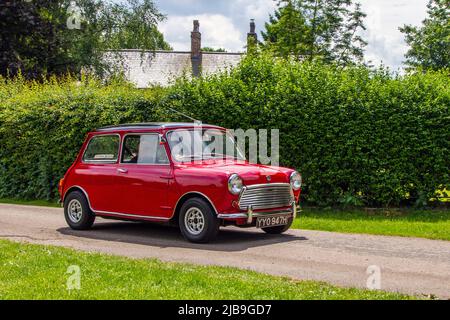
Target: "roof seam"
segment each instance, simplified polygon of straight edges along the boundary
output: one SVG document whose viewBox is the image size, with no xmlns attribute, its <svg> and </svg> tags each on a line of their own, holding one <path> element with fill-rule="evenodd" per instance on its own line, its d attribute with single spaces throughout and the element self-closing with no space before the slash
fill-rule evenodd
<svg viewBox="0 0 450 320">
<path fill-rule="evenodd" d="M 97 133 L 99 131 L 112 131 L 117 130 L 138 129 L 158 128 L 177 127 L 194 126 L 194 124 L 192 123 L 175 123 L 177 122 L 172 123 L 168 122 L 170 123 L 146 123 L 124 124 L 107 126 L 96 129 Z M 202 126 L 215 127 L 220 127 L 218 126 L 206 124 L 202 124 Z"/>
</svg>

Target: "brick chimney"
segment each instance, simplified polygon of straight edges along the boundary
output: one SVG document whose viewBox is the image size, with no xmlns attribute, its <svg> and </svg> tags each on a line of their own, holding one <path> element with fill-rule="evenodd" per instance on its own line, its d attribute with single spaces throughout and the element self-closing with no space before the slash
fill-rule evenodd
<svg viewBox="0 0 450 320">
<path fill-rule="evenodd" d="M 201 42 L 201 34 L 199 31 L 199 21 L 194 19 L 193 24 L 193 30 L 191 33 L 191 56 L 192 70 L 193 76 L 197 77 L 200 76 L 201 72 L 202 61 Z"/>
<path fill-rule="evenodd" d="M 258 39 L 257 38 L 256 27 L 254 19 L 251 19 L 250 22 L 250 31 L 247 35 L 247 52 L 251 51 L 256 47 Z"/>
</svg>

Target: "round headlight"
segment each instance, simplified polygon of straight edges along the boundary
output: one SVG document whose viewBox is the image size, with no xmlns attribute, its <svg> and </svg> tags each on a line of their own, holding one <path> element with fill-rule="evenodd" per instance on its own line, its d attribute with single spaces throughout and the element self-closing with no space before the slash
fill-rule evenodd
<svg viewBox="0 0 450 320">
<path fill-rule="evenodd" d="M 300 174 L 296 171 L 294 171 L 290 176 L 290 182 L 292 189 L 296 191 L 301 189 L 302 184 L 302 178 Z"/>
<path fill-rule="evenodd" d="M 230 192 L 231 193 L 235 195 L 239 194 L 242 191 L 243 187 L 243 182 L 241 178 L 240 178 L 238 174 L 232 174 L 228 180 L 228 188 Z"/>
</svg>

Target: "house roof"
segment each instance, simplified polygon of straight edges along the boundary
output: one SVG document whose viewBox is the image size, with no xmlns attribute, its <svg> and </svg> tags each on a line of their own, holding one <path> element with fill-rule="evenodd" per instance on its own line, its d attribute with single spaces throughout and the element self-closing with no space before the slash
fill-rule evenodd
<svg viewBox="0 0 450 320">
<path fill-rule="evenodd" d="M 166 51 L 160 50 L 150 51 L 133 49 L 119 50 L 110 50 L 105 52 L 103 59 L 109 64 L 114 66 L 120 71 L 124 73 L 125 77 L 139 88 L 146 88 L 152 86 L 168 86 L 174 83 L 176 79 L 183 76 L 190 77 L 206 76 L 228 70 L 237 66 L 244 56 L 244 53 L 236 52 L 211 52 L 202 50 L 201 34 L 199 30 L 199 21 L 194 19 L 193 24 L 194 28 L 191 34 L 191 51 Z M 247 35 L 248 39 L 247 44 L 247 50 L 251 43 L 257 42 L 257 36 L 255 32 L 255 23 L 253 19 L 250 22 L 250 31 Z"/>
<path fill-rule="evenodd" d="M 118 68 L 123 71 L 127 79 L 134 83 L 139 88 L 145 88 L 153 85 L 168 86 L 178 78 L 184 75 L 190 77 L 192 73 L 191 52 L 173 51 L 152 51 L 130 50 L 118 50 L 116 51 L 107 51 L 104 56 L 105 60 L 110 62 Z M 236 66 L 242 60 L 243 54 L 239 53 L 226 53 L 202 52 L 202 74 L 207 75 L 214 74 Z"/>
</svg>

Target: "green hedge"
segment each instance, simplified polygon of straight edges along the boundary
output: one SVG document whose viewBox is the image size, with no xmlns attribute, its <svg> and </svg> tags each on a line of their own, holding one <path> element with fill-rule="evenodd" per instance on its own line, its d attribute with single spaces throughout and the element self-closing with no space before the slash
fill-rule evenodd
<svg viewBox="0 0 450 320">
<path fill-rule="evenodd" d="M 0 80 L 0 197 L 10 197 L 34 199 L 57 199 L 57 182 L 74 159 L 88 131 L 104 125 L 144 121 L 178 121 L 183 119 L 168 110 L 167 105 L 204 121 L 230 128 L 276 128 L 280 130 L 281 165 L 298 168 L 304 178 L 304 200 L 318 205 L 361 204 L 372 206 L 393 205 L 426 201 L 434 196 L 437 190 L 450 189 L 450 92 L 448 72 L 419 74 L 393 78 L 383 71 L 370 71 L 362 67 L 343 69 L 311 63 L 296 63 L 263 56 L 245 60 L 240 67 L 224 74 L 193 80 L 181 80 L 172 88 L 139 90 L 119 81 L 104 85 L 92 79 L 83 79 L 81 83 L 69 78 L 57 81 L 53 79 L 42 84 L 23 82 L 20 78 L 13 81 Z"/>
<path fill-rule="evenodd" d="M 350 204 L 376 206 L 422 203 L 435 196 L 435 191 L 450 186 L 450 89 L 448 72 L 419 74 L 393 78 L 385 70 L 371 71 L 363 67 L 344 69 L 312 63 L 289 62 L 264 56 L 257 59 L 252 57 L 243 62 L 240 67 L 228 73 L 192 81 L 180 81 L 172 90 L 172 102 L 178 109 L 182 109 L 204 122 L 219 124 L 229 128 L 280 128 L 280 142 L 281 164 L 297 168 L 303 175 L 305 184 L 304 197 L 308 202 L 320 205 Z"/>
<path fill-rule="evenodd" d="M 165 119 L 166 113 L 158 107 L 162 90 L 157 89 L 142 91 L 122 82 L 104 85 L 94 80 L 84 80 L 80 82 L 68 78 L 57 81 L 53 79 L 43 84 L 25 83 L 19 79 L 12 81 L 1 80 L 0 87 L 0 197 L 10 197 L 30 199 L 57 199 L 57 183 L 74 160 L 87 133 L 91 130 L 105 125 L 131 122 L 152 121 Z"/>
</svg>

